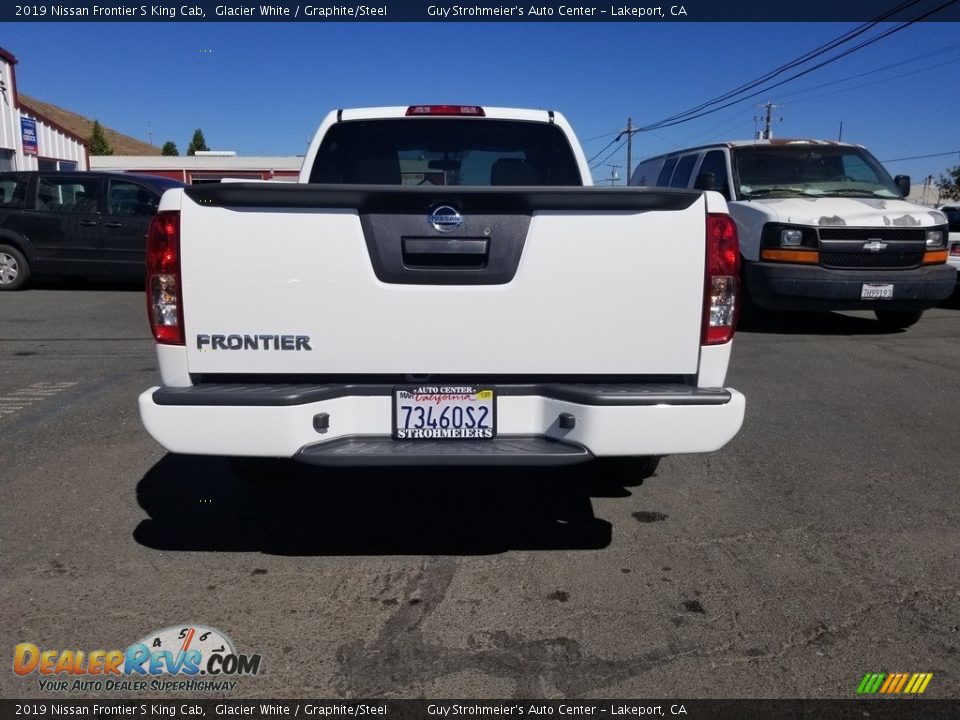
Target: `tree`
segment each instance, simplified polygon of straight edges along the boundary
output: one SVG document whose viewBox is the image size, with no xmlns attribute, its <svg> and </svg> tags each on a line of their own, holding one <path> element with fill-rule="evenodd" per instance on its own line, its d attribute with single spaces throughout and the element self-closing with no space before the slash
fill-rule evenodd
<svg viewBox="0 0 960 720">
<path fill-rule="evenodd" d="M 97 156 L 108 156 L 113 154 L 113 150 L 110 145 L 107 139 L 103 128 L 97 120 L 95 120 L 92 129 L 90 137 L 88 142 L 90 155 Z"/>
<path fill-rule="evenodd" d="M 179 152 L 177 148 L 175 143 L 171 141 L 166 141 L 162 147 L 161 155 L 166 156 L 179 156 Z"/>
<path fill-rule="evenodd" d="M 951 168 L 947 172 L 947 176 L 941 174 L 939 180 L 935 183 L 939 191 L 941 200 L 960 200 L 960 166 Z"/>
<path fill-rule="evenodd" d="M 201 129 L 197 128 L 190 143 L 187 151 L 187 155 L 192 156 L 198 151 L 208 151 L 209 149 L 205 142 L 205 138 Z"/>
</svg>

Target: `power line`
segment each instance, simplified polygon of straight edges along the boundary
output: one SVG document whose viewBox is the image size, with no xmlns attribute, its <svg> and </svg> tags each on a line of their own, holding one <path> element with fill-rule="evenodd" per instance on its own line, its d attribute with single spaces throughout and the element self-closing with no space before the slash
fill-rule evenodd
<svg viewBox="0 0 960 720">
<path fill-rule="evenodd" d="M 911 0 L 883 14 L 878 19 L 858 28 L 815 50 L 757 79 L 723 95 L 689 110 L 636 129 L 635 132 L 651 130 L 675 125 L 705 116 L 739 103 L 756 97 L 834 62 L 905 29 L 918 22 L 958 2 L 958 0 L 948 0 L 940 5 L 919 15 L 913 19 L 899 24 L 881 33 L 839 53 L 813 66 L 757 91 L 709 110 L 705 109 L 722 101 L 744 93 L 760 85 L 787 70 L 809 61 L 851 40 L 877 24 L 880 20 L 915 4 L 921 0 Z"/>
<path fill-rule="evenodd" d="M 925 155 L 901 158 L 882 160 L 879 162 L 886 163 L 923 159 L 953 155 L 957 155 L 960 156 L 960 150 L 956 150 L 954 151 Z"/>
</svg>

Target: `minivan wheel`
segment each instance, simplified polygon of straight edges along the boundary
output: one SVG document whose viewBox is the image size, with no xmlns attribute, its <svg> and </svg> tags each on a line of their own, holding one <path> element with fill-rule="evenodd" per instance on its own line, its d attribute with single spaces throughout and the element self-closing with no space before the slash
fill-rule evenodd
<svg viewBox="0 0 960 720">
<path fill-rule="evenodd" d="M 12 246 L 0 244 L 0 291 L 7 290 L 17 290 L 24 286 L 30 278 L 30 268 L 23 254 Z"/>
<path fill-rule="evenodd" d="M 909 327 L 918 322 L 923 314 L 923 310 L 913 311 L 875 310 L 875 314 L 878 321 L 882 326 L 892 329 L 901 329 Z"/>
</svg>

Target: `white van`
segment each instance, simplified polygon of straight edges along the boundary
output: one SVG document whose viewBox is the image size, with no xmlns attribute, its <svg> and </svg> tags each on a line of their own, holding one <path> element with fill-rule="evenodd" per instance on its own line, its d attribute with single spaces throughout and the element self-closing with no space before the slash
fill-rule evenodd
<svg viewBox="0 0 960 720">
<path fill-rule="evenodd" d="M 904 201 L 911 185 L 907 175 L 892 179 L 877 160 L 862 146 L 813 139 L 777 139 L 727 142 L 672 152 L 642 161 L 629 179 L 632 185 L 714 190 L 725 196 L 739 232 L 743 279 L 748 299 L 761 308 L 776 310 L 873 310 L 879 322 L 902 329 L 918 321 L 923 311 L 951 295 L 957 280 L 956 271 L 947 265 L 947 217 L 941 212 Z"/>
</svg>

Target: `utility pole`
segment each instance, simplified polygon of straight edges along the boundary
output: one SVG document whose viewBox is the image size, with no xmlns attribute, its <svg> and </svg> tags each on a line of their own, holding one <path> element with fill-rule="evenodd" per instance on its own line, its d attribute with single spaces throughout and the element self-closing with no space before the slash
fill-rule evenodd
<svg viewBox="0 0 960 720">
<path fill-rule="evenodd" d="M 838 142 L 842 141 L 843 123 L 841 120 L 839 123 Z"/>
<path fill-rule="evenodd" d="M 619 179 L 619 173 L 616 171 L 622 166 L 610 164 L 606 164 L 610 169 L 610 177 L 608 178 L 611 187 L 614 186 Z"/>
<path fill-rule="evenodd" d="M 627 121 L 627 126 L 626 130 L 627 134 L 627 150 L 626 173 L 627 183 L 630 180 L 632 168 L 632 139 L 633 135 L 632 118 L 628 116 Z"/>
<path fill-rule="evenodd" d="M 631 174 L 632 166 L 632 138 L 635 131 L 632 125 L 632 118 L 628 116 L 626 129 L 620 132 L 615 139 L 614 142 L 618 142 L 625 134 L 627 139 L 627 166 L 626 164 L 627 173 L 626 177 L 628 183 Z"/>
<path fill-rule="evenodd" d="M 764 129 L 761 131 L 759 139 L 769 140 L 773 138 L 771 123 L 772 123 L 772 113 L 773 109 L 779 109 L 783 106 L 775 105 L 769 101 L 756 107 L 765 108 Z"/>
</svg>

